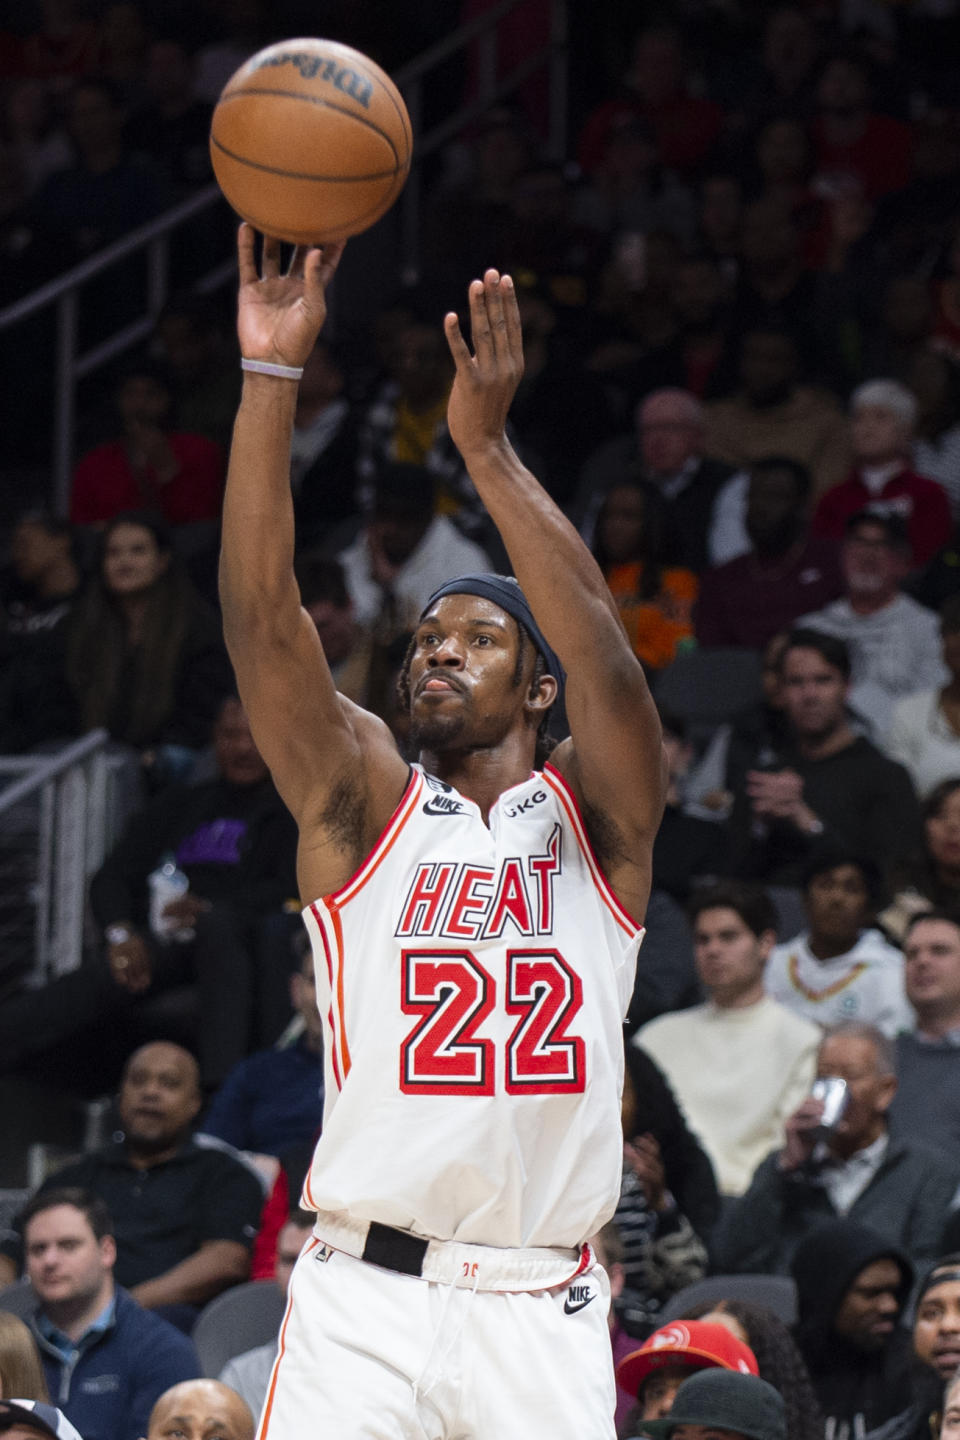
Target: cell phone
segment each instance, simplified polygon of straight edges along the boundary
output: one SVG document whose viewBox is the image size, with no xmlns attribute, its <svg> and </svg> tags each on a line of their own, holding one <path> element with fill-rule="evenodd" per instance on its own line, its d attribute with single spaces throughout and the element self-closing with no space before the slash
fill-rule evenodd
<svg viewBox="0 0 960 1440">
<path fill-rule="evenodd" d="M 810 1090 L 811 1097 L 823 1102 L 823 1112 L 818 1128 L 824 1135 L 832 1132 L 845 1113 L 849 1099 L 847 1082 L 839 1076 L 816 1078 Z"/>
</svg>

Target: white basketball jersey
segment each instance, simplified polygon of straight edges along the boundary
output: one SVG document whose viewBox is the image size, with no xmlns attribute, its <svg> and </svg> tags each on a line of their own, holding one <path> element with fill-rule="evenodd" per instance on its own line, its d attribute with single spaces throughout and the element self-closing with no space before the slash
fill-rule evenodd
<svg viewBox="0 0 960 1440">
<path fill-rule="evenodd" d="M 630 999 L 642 930 L 617 903 L 591 851 L 573 795 L 560 773 L 548 766 L 499 797 L 485 825 L 477 805 L 416 766 L 396 812 L 362 867 L 342 889 L 303 910 L 315 957 L 318 1003 L 325 1020 L 326 1094 L 323 1129 L 304 1191 L 306 1207 L 398 1227 L 433 1238 L 504 1247 L 576 1246 L 610 1217 L 618 1200 L 621 1169 L 622 1019 Z"/>
</svg>

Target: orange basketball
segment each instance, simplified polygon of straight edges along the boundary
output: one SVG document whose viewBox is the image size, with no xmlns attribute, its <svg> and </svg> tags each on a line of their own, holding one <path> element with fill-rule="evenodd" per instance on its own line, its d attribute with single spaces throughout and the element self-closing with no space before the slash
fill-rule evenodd
<svg viewBox="0 0 960 1440">
<path fill-rule="evenodd" d="M 295 244 L 341 240 L 366 230 L 390 208 L 403 188 L 411 164 L 412 134 L 407 109 L 398 88 L 377 64 L 358 51 L 340 43 L 318 39 L 295 39 L 271 45 L 250 58 L 226 84 L 212 116 L 210 147 L 215 176 L 230 206 L 260 231 Z"/>
</svg>

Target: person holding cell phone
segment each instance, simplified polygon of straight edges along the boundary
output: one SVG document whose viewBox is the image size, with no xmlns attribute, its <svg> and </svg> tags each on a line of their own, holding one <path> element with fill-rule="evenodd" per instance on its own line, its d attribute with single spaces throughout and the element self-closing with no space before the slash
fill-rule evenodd
<svg viewBox="0 0 960 1440">
<path fill-rule="evenodd" d="M 872 1228 L 916 1262 L 936 1256 L 943 1220 L 960 1187 L 960 1162 L 948 1153 L 939 1153 L 905 1137 L 896 1139 L 889 1134 L 887 1113 L 897 1089 L 894 1044 L 873 1026 L 850 1022 L 827 1031 L 817 1053 L 817 1078 L 811 1091 L 786 1122 L 786 1142 L 760 1164 L 746 1193 L 727 1208 L 714 1239 L 718 1270 L 787 1273 L 796 1245 L 817 1226 L 840 1216 L 849 1216 Z"/>
</svg>

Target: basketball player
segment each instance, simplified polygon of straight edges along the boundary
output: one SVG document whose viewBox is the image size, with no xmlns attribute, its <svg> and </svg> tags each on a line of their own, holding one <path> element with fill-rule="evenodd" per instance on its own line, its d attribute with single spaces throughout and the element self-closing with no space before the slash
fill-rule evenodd
<svg viewBox="0 0 960 1440">
<path fill-rule="evenodd" d="M 338 695 L 294 581 L 289 452 L 298 370 L 315 345 L 340 247 L 299 251 L 281 275 L 278 245 L 267 239 L 258 275 L 251 229 L 240 227 L 239 339 L 247 364 L 225 499 L 220 582 L 226 637 L 255 738 L 300 829 L 299 877 L 325 1023 L 327 1093 L 323 1131 L 303 1195 L 317 1226 L 297 1265 L 259 1434 L 272 1440 L 400 1440 L 611 1439 L 614 1409 L 605 1276 L 584 1241 L 612 1215 L 620 1190 L 621 1020 L 631 993 L 664 790 L 660 730 L 654 706 L 599 570 L 578 536 L 505 439 L 506 414 L 522 373 L 521 327 L 512 281 L 492 270 L 469 286 L 472 353 L 451 313 L 444 324 L 456 371 L 448 412 L 450 432 L 504 541 L 518 581 L 466 576 L 441 588 L 424 609 L 403 675 L 420 766 L 406 764 L 385 724 Z M 539 733 L 564 678 L 570 731 L 542 770 L 534 768 Z"/>
</svg>

